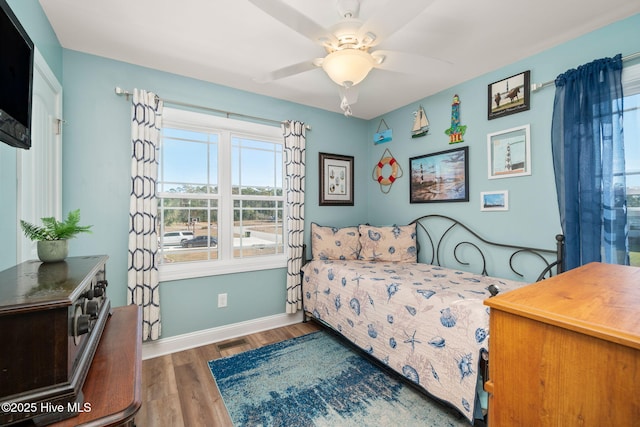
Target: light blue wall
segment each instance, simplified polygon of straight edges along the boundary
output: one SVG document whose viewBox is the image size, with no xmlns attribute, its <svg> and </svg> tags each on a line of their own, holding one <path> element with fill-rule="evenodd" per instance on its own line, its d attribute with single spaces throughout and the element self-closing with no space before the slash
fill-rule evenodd
<svg viewBox="0 0 640 427">
<path fill-rule="evenodd" d="M 452 88 L 384 115 L 385 120 L 394 131 L 394 141 L 375 147 L 371 141 L 380 119 L 364 121 L 283 101 L 61 48 L 37 0 L 9 0 L 10 4 L 64 87 L 64 116 L 67 121 L 63 135 L 63 211 L 81 208 L 84 223 L 94 224 L 94 233 L 74 240 L 70 255 L 109 254 L 110 295 L 115 306 L 126 304 L 126 278 L 130 150 L 129 103 L 114 94 L 115 85 L 130 90 L 136 87 L 154 91 L 165 98 L 280 120 L 290 118 L 311 123 L 307 146 L 306 221 L 340 226 L 368 222 L 376 224 L 405 223 L 418 216 L 433 212 L 448 214 L 478 227 L 487 234 L 510 241 L 545 246 L 552 246 L 554 234 L 560 231 L 551 165 L 549 134 L 554 89 L 550 87 L 532 94 L 530 111 L 490 121 L 486 120 L 487 84 L 526 70 L 531 70 L 532 82 L 543 82 L 570 68 L 603 56 L 640 51 L 640 14 L 545 52 Z M 284 312 L 284 269 L 169 282 L 161 284 L 163 338 Z M 456 92 L 462 100 L 461 122 L 469 127 L 463 144 L 470 147 L 471 198 L 469 203 L 408 204 L 408 158 L 451 148 L 443 131 L 449 127 L 451 98 Z M 532 124 L 532 176 L 493 180 L 487 180 L 486 134 L 526 123 Z M 318 207 L 318 152 L 355 156 L 355 207 Z M 3 145 L 0 149 L 0 221 L 9 226 L 8 235 L 16 234 L 15 149 Z M 407 175 L 396 183 L 389 194 L 384 196 L 370 174 L 385 148 L 390 148 Z M 509 190 L 511 210 L 507 212 L 480 212 L 479 192 L 487 190 Z M 409 137 L 412 115 L 419 103 L 424 105 L 432 125 L 429 137 L 413 140 Z M 0 269 L 15 264 L 15 243 L 14 239 L 0 249 Z M 228 292 L 229 306 L 224 309 L 215 309 L 217 293 Z"/>
<path fill-rule="evenodd" d="M 368 142 L 370 168 L 380 159 L 385 148 L 389 149 L 404 170 L 405 176 L 395 183 L 388 194 L 382 194 L 379 185 L 371 179 L 367 180 L 368 220 L 375 224 L 405 223 L 421 215 L 436 213 L 452 216 L 476 228 L 484 235 L 500 241 L 553 249 L 555 244 L 554 236 L 561 231 L 552 164 L 550 137 L 552 113 L 555 90 L 553 85 L 531 93 L 531 110 L 492 120 L 487 120 L 487 86 L 494 82 L 530 69 L 532 83 L 540 83 L 552 80 L 559 74 L 600 57 L 613 56 L 618 53 L 625 55 L 640 51 L 640 14 L 559 46 L 423 99 L 382 116 L 393 132 L 393 141 L 375 146 Z M 469 168 L 470 202 L 409 204 L 409 158 L 468 145 L 470 161 Z M 487 134 L 527 124 L 531 125 L 532 176 L 488 180 L 487 149 Z M 468 126 L 463 143 L 450 145 L 444 130 L 450 127 L 451 103 L 454 94 L 458 94 L 461 101 L 461 124 Z M 480 212 L 480 191 L 509 190 L 509 208 L 508 212 Z M 419 105 L 423 105 L 431 125 L 431 132 L 423 138 L 411 139 L 410 135 L 413 113 Z M 369 122 L 369 142 L 377 128 L 380 117 Z"/>
<path fill-rule="evenodd" d="M 150 69 L 64 49 L 64 109 L 67 123 L 64 129 L 63 168 L 64 211 L 81 208 L 84 223 L 93 224 L 93 234 L 74 240 L 70 255 L 105 253 L 109 255 L 110 296 L 115 306 L 126 304 L 126 281 L 129 193 L 130 187 L 130 103 L 113 92 L 116 85 L 131 91 L 135 87 L 154 91 L 163 98 L 275 120 L 296 119 L 310 124 L 313 130 L 307 133 L 307 201 L 306 220 L 331 224 L 356 223 L 366 216 L 366 191 L 356 192 L 354 207 L 318 208 L 318 152 L 327 152 L 353 156 L 357 159 L 367 159 L 367 146 L 364 141 L 367 131 L 367 122 L 333 113 Z M 286 272 L 283 268 L 256 273 L 235 274 L 169 282 L 161 284 L 161 314 L 163 321 L 163 337 L 175 335 L 276 314 L 284 313 Z M 365 188 L 366 162 L 355 160 L 356 188 Z M 228 308 L 216 308 L 217 293 L 228 293 Z"/>
</svg>

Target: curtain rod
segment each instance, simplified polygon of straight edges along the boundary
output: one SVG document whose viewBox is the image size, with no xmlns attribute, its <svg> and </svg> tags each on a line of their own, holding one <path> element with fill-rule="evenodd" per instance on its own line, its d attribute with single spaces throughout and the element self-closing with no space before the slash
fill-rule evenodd
<svg viewBox="0 0 640 427">
<path fill-rule="evenodd" d="M 539 90 L 547 86 L 551 85 L 555 83 L 555 79 L 542 83 L 535 84 L 531 84 L 531 91 L 534 92 Z M 623 57 L 621 58 L 622 62 L 632 60 L 638 58 L 640 58 L 640 52 L 637 52 Z"/>
<path fill-rule="evenodd" d="M 162 99 L 166 103 L 189 108 L 193 108 L 225 115 L 228 117 L 232 116 L 274 124 L 279 125 L 287 123 L 288 122 L 274 120 L 265 118 L 259 117 L 238 113 L 192 104 L 166 99 Z M 117 86 L 115 88 L 115 94 L 119 96 L 125 96 L 127 100 L 134 94 Z M 311 125 L 305 124 L 305 129 L 311 131 Z M 161 99 L 158 95 L 156 95 L 156 98 Z"/>
</svg>

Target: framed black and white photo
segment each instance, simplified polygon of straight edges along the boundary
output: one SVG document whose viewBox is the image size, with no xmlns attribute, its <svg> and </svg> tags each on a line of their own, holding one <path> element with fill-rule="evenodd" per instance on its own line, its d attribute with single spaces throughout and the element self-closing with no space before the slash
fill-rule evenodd
<svg viewBox="0 0 640 427">
<path fill-rule="evenodd" d="M 526 71 L 521 73 L 493 83 L 488 85 L 488 120 L 489 120 L 528 110 L 530 109 L 530 71 Z"/>
<path fill-rule="evenodd" d="M 518 176 L 531 175 L 530 133 L 530 125 L 526 125 L 488 134 L 487 138 L 488 168 L 488 178 L 490 179 L 514 177 Z"/>
<path fill-rule="evenodd" d="M 481 192 L 481 211 L 507 211 L 509 208 L 508 191 L 493 191 Z"/>
<path fill-rule="evenodd" d="M 411 173 L 410 184 L 410 203 L 449 202 L 460 202 L 469 201 L 468 162 L 468 147 L 463 147 L 450 150 L 410 158 L 410 169 Z"/>
<path fill-rule="evenodd" d="M 323 153 L 319 153 L 320 185 L 320 190 L 319 205 L 325 206 L 354 205 L 353 186 L 354 186 L 353 173 L 354 157 L 334 154 Z"/>
</svg>

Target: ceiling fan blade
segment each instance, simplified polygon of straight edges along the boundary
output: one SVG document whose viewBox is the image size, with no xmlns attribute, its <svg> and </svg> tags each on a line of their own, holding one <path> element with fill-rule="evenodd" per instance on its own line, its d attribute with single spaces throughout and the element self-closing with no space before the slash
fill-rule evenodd
<svg viewBox="0 0 640 427">
<path fill-rule="evenodd" d="M 378 50 L 371 53 L 378 65 L 374 67 L 384 70 L 405 73 L 412 73 L 412 69 L 418 72 L 430 69 L 436 67 L 440 68 L 453 65 L 453 63 L 447 60 L 415 54 L 397 51 L 383 50 Z"/>
<path fill-rule="evenodd" d="M 267 83 L 272 81 L 281 79 L 287 77 L 305 72 L 318 68 L 321 63 L 321 59 L 314 59 L 305 61 L 278 69 L 254 78 L 254 80 L 260 83 Z"/>
<path fill-rule="evenodd" d="M 374 46 L 385 40 L 390 36 L 409 22 L 434 2 L 436 0 L 408 0 L 401 3 L 396 1 L 390 0 L 363 24 L 358 31 L 357 37 L 361 40 L 369 33 L 374 34 L 376 38 L 368 45 Z"/>
<path fill-rule="evenodd" d="M 254 5 L 285 25 L 297 32 L 317 43 L 325 44 L 327 42 L 337 42 L 337 39 L 326 29 L 314 21 L 280 0 L 248 0 Z"/>
</svg>

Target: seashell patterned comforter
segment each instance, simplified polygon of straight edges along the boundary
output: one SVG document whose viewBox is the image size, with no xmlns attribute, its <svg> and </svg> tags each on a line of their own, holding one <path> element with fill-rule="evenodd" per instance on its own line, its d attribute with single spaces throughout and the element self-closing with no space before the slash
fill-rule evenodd
<svg viewBox="0 0 640 427">
<path fill-rule="evenodd" d="M 331 327 L 362 349 L 420 386 L 433 396 L 449 403 L 469 419 L 473 421 L 480 351 L 488 348 L 489 328 L 489 308 L 483 305 L 483 300 L 491 296 L 487 287 L 494 283 L 503 292 L 526 285 L 526 283 L 483 276 L 421 263 L 390 263 L 356 260 L 314 260 L 303 266 L 303 298 L 304 310 Z"/>
</svg>

